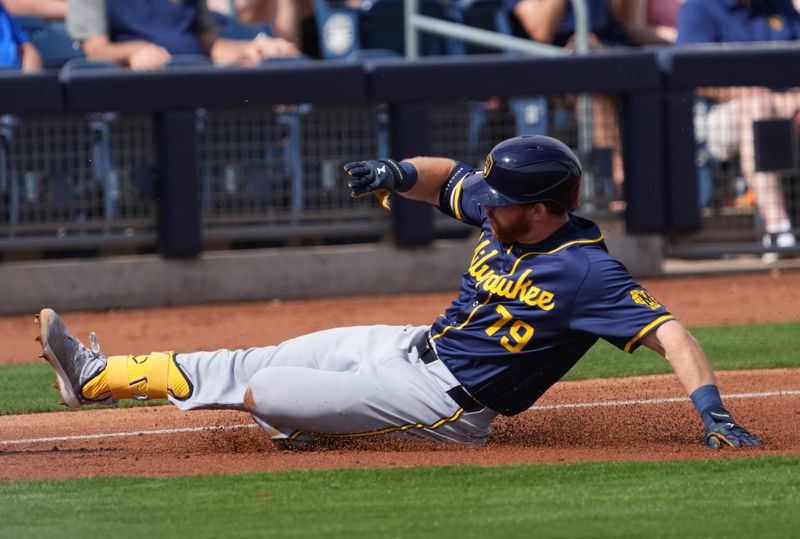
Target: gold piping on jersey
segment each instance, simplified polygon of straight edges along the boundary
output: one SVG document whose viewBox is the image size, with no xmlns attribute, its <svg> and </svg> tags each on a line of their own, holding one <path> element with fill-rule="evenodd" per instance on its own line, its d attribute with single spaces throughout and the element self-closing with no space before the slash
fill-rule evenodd
<svg viewBox="0 0 800 539">
<path fill-rule="evenodd" d="M 444 335 L 446 332 L 455 327 L 458 331 L 459 330 L 463 329 L 471 320 L 477 310 L 484 306 L 490 301 L 494 294 L 489 294 L 486 300 L 482 303 L 475 307 L 470 313 L 467 318 L 462 324 L 457 327 L 453 325 L 449 325 L 444 328 L 441 332 L 435 335 L 431 336 L 431 340 L 434 340 Z"/>
<path fill-rule="evenodd" d="M 624 352 L 630 352 L 631 347 L 644 335 L 646 334 L 656 326 L 670 319 L 674 319 L 674 315 L 663 315 L 652 322 L 639 331 L 624 347 Z"/>
<path fill-rule="evenodd" d="M 452 192 L 450 198 L 450 202 L 451 208 L 456 218 L 460 221 L 462 220 L 462 216 L 460 210 L 460 199 L 464 181 L 470 174 L 465 174 L 458 182 Z"/>
<path fill-rule="evenodd" d="M 532 255 L 548 255 L 553 254 L 570 246 L 578 244 L 587 244 L 598 243 L 604 240 L 604 236 L 602 233 L 598 238 L 578 240 L 574 240 L 561 245 L 550 251 L 534 252 L 527 252 L 518 258 L 509 274 L 510 275 L 515 272 L 519 263 L 522 259 Z"/>
<path fill-rule="evenodd" d="M 455 422 L 464 412 L 464 408 L 459 408 L 453 416 L 441 419 L 431 425 L 427 425 L 420 423 L 410 423 L 400 426 L 383 428 L 378 430 L 358 433 L 334 434 L 323 433 L 314 435 L 325 438 L 330 438 L 343 439 L 374 436 L 388 434 L 394 432 L 399 432 L 414 429 L 427 429 L 434 430 L 447 423 Z M 295 440 L 304 432 L 295 430 L 288 438 L 290 440 Z"/>
</svg>

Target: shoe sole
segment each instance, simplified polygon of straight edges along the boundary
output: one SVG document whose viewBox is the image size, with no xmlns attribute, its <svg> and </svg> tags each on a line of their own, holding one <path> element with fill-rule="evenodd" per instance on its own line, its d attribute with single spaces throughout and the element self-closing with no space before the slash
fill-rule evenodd
<svg viewBox="0 0 800 539">
<path fill-rule="evenodd" d="M 57 376 L 59 389 L 64 403 L 71 408 L 79 408 L 81 405 L 79 397 L 72 390 L 71 383 L 58 359 L 53 352 L 49 344 L 50 329 L 51 321 L 58 316 L 52 309 L 47 308 L 40 311 L 38 320 L 40 325 L 40 338 L 43 351 L 43 356 L 55 371 Z"/>
</svg>

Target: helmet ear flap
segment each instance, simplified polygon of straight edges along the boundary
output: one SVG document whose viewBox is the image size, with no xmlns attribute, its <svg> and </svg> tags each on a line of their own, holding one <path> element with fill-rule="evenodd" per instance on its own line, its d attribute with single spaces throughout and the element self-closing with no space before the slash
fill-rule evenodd
<svg viewBox="0 0 800 539">
<path fill-rule="evenodd" d="M 565 209 L 570 213 L 575 211 L 578 207 L 580 203 L 580 181 L 574 183 L 568 197 L 568 204 Z"/>
</svg>

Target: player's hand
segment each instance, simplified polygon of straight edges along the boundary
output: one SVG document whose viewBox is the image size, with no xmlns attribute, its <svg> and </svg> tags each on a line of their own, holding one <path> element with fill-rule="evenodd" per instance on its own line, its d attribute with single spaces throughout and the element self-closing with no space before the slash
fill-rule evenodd
<svg viewBox="0 0 800 539">
<path fill-rule="evenodd" d="M 761 446 L 762 442 L 742 426 L 736 423 L 729 412 L 722 407 L 706 412 L 711 419 L 706 428 L 705 443 L 708 447 L 715 449 L 726 446 L 735 448 L 753 446 Z"/>
<path fill-rule="evenodd" d="M 351 197 L 358 198 L 371 194 L 375 195 L 385 209 L 392 210 L 389 199 L 390 195 L 405 178 L 405 172 L 397 162 L 388 159 L 350 162 L 344 165 L 344 170 L 351 177 L 347 185 L 351 190 Z"/>
</svg>

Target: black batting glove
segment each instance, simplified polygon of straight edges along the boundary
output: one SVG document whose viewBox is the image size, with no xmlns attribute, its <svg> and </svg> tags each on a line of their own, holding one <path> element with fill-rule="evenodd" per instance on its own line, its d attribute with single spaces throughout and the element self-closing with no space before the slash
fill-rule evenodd
<svg viewBox="0 0 800 539">
<path fill-rule="evenodd" d="M 717 407 L 704 410 L 701 416 L 706 426 L 705 443 L 709 448 L 715 449 L 727 446 L 737 448 L 742 447 L 761 446 L 762 442 L 745 428 L 735 422 L 731 414 L 724 407 Z"/>
<path fill-rule="evenodd" d="M 392 210 L 389 199 L 392 192 L 406 190 L 403 184 L 407 177 L 407 172 L 399 163 L 390 159 L 349 162 L 343 166 L 350 178 L 348 185 L 351 190 L 351 197 L 358 198 L 371 194 L 376 196 L 385 209 Z"/>
</svg>

